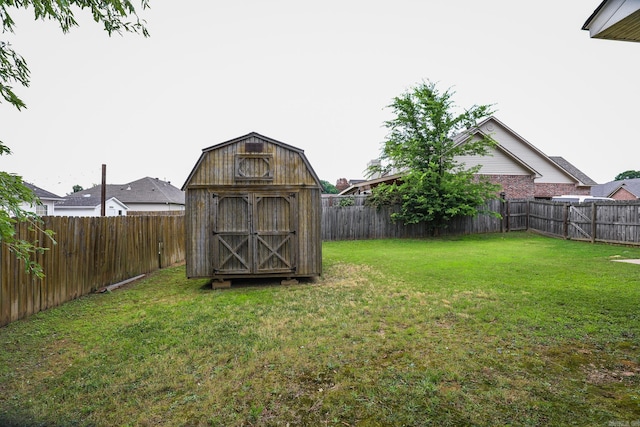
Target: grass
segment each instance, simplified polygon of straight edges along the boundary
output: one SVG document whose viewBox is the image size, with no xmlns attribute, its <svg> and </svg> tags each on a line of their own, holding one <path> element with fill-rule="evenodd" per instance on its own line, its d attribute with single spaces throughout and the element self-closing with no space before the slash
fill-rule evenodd
<svg viewBox="0 0 640 427">
<path fill-rule="evenodd" d="M 640 258 L 640 249 L 551 239 L 525 233 L 512 233 L 426 240 L 386 240 L 324 243 L 324 277 L 292 286 L 249 281 L 221 291 L 211 290 L 206 280 L 186 280 L 183 266 L 165 269 L 111 293 L 91 295 L 0 329 L 0 425 L 16 426 L 301 425 L 362 426 L 410 425 L 637 425 L 640 421 L 640 265 L 610 262 L 612 258 Z"/>
</svg>

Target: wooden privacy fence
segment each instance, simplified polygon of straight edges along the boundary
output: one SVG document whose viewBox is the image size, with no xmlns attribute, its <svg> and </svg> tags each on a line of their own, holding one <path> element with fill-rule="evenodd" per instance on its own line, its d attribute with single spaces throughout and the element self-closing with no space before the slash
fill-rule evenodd
<svg viewBox="0 0 640 427">
<path fill-rule="evenodd" d="M 453 235 L 530 230 L 551 236 L 583 241 L 635 245 L 640 245 L 640 201 L 601 201 L 576 204 L 538 200 L 511 200 L 491 200 L 486 208 L 491 211 L 500 213 L 502 218 L 485 215 L 456 219 L 440 232 L 441 235 Z M 405 226 L 391 221 L 389 216 L 399 208 L 390 207 L 378 208 L 366 206 L 366 196 L 323 196 L 322 240 L 351 240 L 385 238 L 428 237 L 428 228 L 423 224 Z"/>
<path fill-rule="evenodd" d="M 636 245 L 640 244 L 640 201 L 601 201 L 575 204 L 533 200 L 519 203 L 526 203 L 529 220 L 528 228 L 542 233 L 567 239 L 595 242 Z"/>
<path fill-rule="evenodd" d="M 391 214 L 400 210 L 396 206 L 387 206 L 378 208 L 364 204 L 367 196 L 357 195 L 359 196 L 324 196 L 322 202 L 322 239 L 326 241 L 335 240 L 352 240 L 369 239 L 423 237 L 430 237 L 430 232 L 427 224 L 416 224 L 404 225 L 400 223 L 391 221 Z M 446 228 L 440 230 L 440 235 L 454 235 L 499 232 L 504 228 L 502 219 L 489 215 L 479 215 L 475 217 L 459 218 L 450 222 Z M 502 200 L 494 200 L 489 202 L 487 209 L 491 211 L 500 213 L 503 208 Z"/>
<path fill-rule="evenodd" d="M 54 230 L 57 244 L 53 245 L 42 233 L 37 236 L 24 225 L 17 227 L 18 237 L 33 241 L 35 237 L 49 250 L 35 258 L 43 267 L 45 278 L 39 279 L 26 273 L 23 266 L 3 244 L 0 250 L 0 326 L 98 290 L 102 288 L 157 269 L 184 260 L 184 216 L 121 216 L 117 217 L 44 217 L 44 228 Z"/>
</svg>

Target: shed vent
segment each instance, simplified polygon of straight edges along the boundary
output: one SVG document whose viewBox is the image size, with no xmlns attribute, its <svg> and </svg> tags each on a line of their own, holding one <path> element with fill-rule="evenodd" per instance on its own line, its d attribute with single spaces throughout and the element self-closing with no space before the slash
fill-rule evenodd
<svg viewBox="0 0 640 427">
<path fill-rule="evenodd" d="M 246 142 L 245 145 L 245 152 L 248 153 L 262 153 L 264 150 L 264 143 L 262 142 Z"/>
</svg>

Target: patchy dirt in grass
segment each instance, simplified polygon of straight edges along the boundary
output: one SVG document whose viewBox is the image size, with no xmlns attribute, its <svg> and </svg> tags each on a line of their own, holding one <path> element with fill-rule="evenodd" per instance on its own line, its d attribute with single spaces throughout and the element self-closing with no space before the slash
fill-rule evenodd
<svg viewBox="0 0 640 427">
<path fill-rule="evenodd" d="M 590 385 L 599 386 L 617 383 L 637 382 L 640 381 L 640 363 L 635 361 L 621 358 L 616 358 L 611 355 L 606 355 L 599 351 L 582 346 L 576 345 L 568 345 L 563 347 L 555 347 L 546 349 L 543 353 L 547 362 L 552 366 L 558 367 L 584 376 L 584 380 Z"/>
<path fill-rule="evenodd" d="M 612 383 L 619 383 L 632 380 L 636 380 L 640 374 L 640 366 L 635 362 L 623 360 L 615 369 L 608 369 L 602 366 L 596 366 L 593 362 L 582 368 L 586 376 L 586 380 L 589 384 L 596 385 L 600 385 Z"/>
<path fill-rule="evenodd" d="M 371 279 L 376 277 L 380 278 L 384 277 L 383 274 L 369 266 L 352 264 L 344 264 L 340 263 L 334 265 L 324 273 L 322 277 L 318 282 L 319 284 L 332 286 L 349 287 L 358 287 L 371 284 Z"/>
</svg>

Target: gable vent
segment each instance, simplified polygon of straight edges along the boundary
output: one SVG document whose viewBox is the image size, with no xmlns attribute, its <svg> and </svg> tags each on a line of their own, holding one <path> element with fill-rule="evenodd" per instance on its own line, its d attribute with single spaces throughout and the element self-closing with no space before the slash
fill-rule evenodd
<svg viewBox="0 0 640 427">
<path fill-rule="evenodd" d="M 262 142 L 246 142 L 245 145 L 245 152 L 248 153 L 262 153 L 264 150 L 264 143 Z"/>
</svg>

